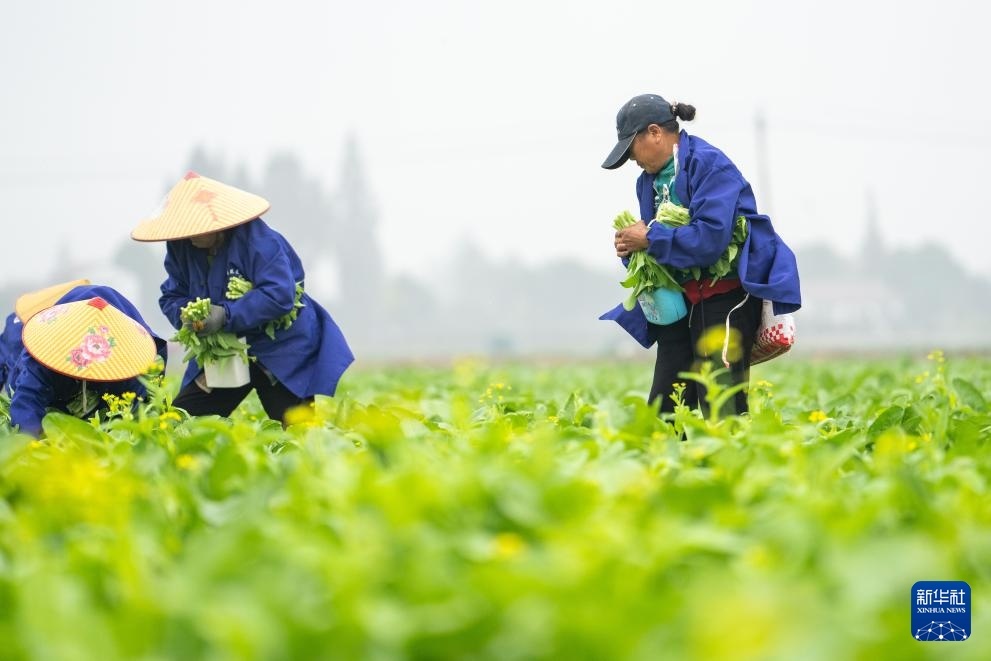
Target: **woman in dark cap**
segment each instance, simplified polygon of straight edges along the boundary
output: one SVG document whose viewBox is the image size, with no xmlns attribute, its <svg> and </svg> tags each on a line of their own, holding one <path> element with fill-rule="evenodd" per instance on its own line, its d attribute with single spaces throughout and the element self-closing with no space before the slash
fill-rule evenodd
<svg viewBox="0 0 991 661">
<path fill-rule="evenodd" d="M 621 107 L 617 115 L 618 141 L 601 166 L 612 170 L 632 159 L 642 170 L 635 185 L 642 221 L 616 232 L 613 242 L 618 256 L 626 263 L 633 252 L 644 250 L 660 264 L 679 274 L 686 303 L 684 316 L 670 324 L 651 323 L 640 305 L 627 312 L 621 304 L 600 318 L 616 321 L 646 348 L 658 343 L 654 376 L 648 401 L 660 400 L 660 411 L 672 412 L 674 384 L 685 381 L 678 373 L 698 370 L 700 362 L 722 354 L 729 367 L 727 385 L 748 382 L 753 342 L 760 322 L 763 300 L 772 301 L 775 315 L 793 312 L 801 306 L 798 270 L 794 254 L 774 230 L 768 216 L 759 214 L 752 188 L 725 153 L 679 128 L 679 120 L 690 121 L 696 116 L 694 106 L 669 102 L 654 93 L 636 96 Z M 738 216 L 746 218 L 746 238 L 738 253 L 734 271 L 716 281 L 708 271 L 728 249 Z M 653 221 L 660 205 L 667 200 L 688 210 L 689 223 L 675 227 Z M 712 327 L 735 330 L 721 332 L 727 345 L 732 336 L 737 342 L 737 352 L 713 351 L 703 336 Z M 684 391 L 685 404 L 706 408 L 704 388 L 689 380 Z M 737 414 L 748 411 L 746 391 L 739 392 L 730 405 Z M 699 279 L 688 275 L 695 267 L 702 271 Z"/>
</svg>

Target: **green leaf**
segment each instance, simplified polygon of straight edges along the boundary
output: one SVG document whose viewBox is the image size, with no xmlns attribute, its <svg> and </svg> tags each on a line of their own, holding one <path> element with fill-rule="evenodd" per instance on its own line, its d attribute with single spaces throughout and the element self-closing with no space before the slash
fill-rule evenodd
<svg viewBox="0 0 991 661">
<path fill-rule="evenodd" d="M 871 440 L 875 440 L 882 433 L 887 430 L 900 424 L 906 411 L 901 407 L 897 406 L 893 406 L 884 410 L 874 421 L 868 428 L 868 435 Z"/>
<path fill-rule="evenodd" d="M 987 401 L 980 391 L 973 384 L 961 378 L 953 378 L 952 383 L 953 387 L 960 399 L 965 405 L 974 410 L 980 412 L 986 411 L 988 407 Z"/>
</svg>

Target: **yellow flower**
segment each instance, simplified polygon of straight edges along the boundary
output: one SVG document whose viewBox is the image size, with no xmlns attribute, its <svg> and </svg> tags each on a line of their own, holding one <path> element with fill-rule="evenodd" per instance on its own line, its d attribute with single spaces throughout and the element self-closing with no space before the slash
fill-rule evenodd
<svg viewBox="0 0 991 661">
<path fill-rule="evenodd" d="M 288 426 L 295 425 L 307 425 L 314 424 L 316 420 L 315 410 L 313 406 L 303 404 L 290 408 L 285 414 L 285 421 Z"/>
<path fill-rule="evenodd" d="M 688 453 L 689 458 L 695 461 L 699 461 L 705 458 L 707 453 L 705 449 L 700 447 L 696 447 L 691 449 Z"/>
<path fill-rule="evenodd" d="M 927 359 L 939 363 L 945 362 L 945 357 L 942 350 L 934 350 L 927 355 Z"/>
<path fill-rule="evenodd" d="M 725 326 L 717 325 L 704 330 L 697 343 L 697 351 L 700 356 L 721 358 L 726 338 Z M 741 333 L 736 329 L 731 327 L 727 349 L 727 360 L 732 363 L 737 361 L 742 357 L 741 344 Z"/>
<path fill-rule="evenodd" d="M 828 418 L 827 414 L 821 410 L 814 410 L 809 414 L 808 418 L 810 422 L 814 423 L 818 423 L 823 421 Z"/>
<path fill-rule="evenodd" d="M 526 543 L 518 534 L 510 532 L 505 532 L 497 534 L 493 541 L 494 553 L 499 558 L 505 559 L 514 557 L 523 551 L 526 547 Z"/>
<path fill-rule="evenodd" d="M 176 459 L 176 466 L 182 470 L 190 470 L 196 466 L 197 462 L 196 458 L 188 454 L 181 454 Z"/>
</svg>

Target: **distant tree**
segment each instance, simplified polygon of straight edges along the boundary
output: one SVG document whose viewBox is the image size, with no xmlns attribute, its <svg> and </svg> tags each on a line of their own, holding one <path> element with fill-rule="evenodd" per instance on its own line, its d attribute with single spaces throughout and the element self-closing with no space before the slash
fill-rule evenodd
<svg viewBox="0 0 991 661">
<path fill-rule="evenodd" d="M 382 300 L 385 277 L 385 267 L 377 231 L 379 220 L 378 210 L 366 178 L 356 139 L 352 136 L 346 141 L 338 182 L 332 198 L 333 217 L 336 221 L 329 239 L 340 274 L 340 302 L 344 315 L 356 331 L 365 335 L 372 334 L 382 315 Z"/>
<path fill-rule="evenodd" d="M 268 199 L 272 207 L 263 217 L 272 227 L 284 235 L 300 256 L 306 268 L 315 267 L 318 261 L 335 255 L 329 244 L 330 228 L 334 223 L 334 215 L 327 195 L 319 181 L 308 177 L 298 157 L 290 152 L 283 152 L 274 155 L 268 160 L 261 183 L 248 189 Z"/>
</svg>

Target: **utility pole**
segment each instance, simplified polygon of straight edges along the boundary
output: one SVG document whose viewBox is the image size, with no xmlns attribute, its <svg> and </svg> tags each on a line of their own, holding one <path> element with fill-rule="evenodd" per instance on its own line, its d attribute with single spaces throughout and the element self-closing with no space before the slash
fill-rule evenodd
<svg viewBox="0 0 991 661">
<path fill-rule="evenodd" d="M 865 228 L 861 252 L 861 260 L 865 268 L 877 264 L 878 260 L 883 257 L 885 248 L 880 227 L 879 216 L 876 200 L 873 188 L 869 187 L 865 194 Z"/>
<path fill-rule="evenodd" d="M 760 193 L 758 201 L 758 210 L 773 218 L 767 142 L 767 122 L 763 110 L 758 108 L 755 118 L 756 154 L 757 166 L 757 183 Z"/>
</svg>

